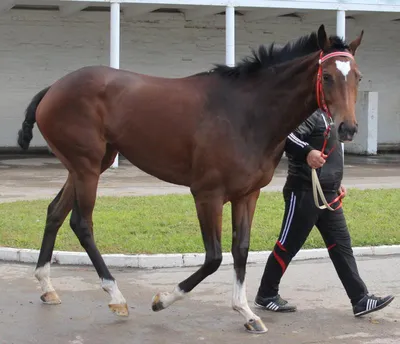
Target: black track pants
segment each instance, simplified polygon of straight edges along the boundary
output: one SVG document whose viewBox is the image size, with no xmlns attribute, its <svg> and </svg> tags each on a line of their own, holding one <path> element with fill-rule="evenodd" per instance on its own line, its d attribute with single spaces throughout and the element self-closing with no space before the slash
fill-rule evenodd
<svg viewBox="0 0 400 344">
<path fill-rule="evenodd" d="M 336 211 L 322 210 L 318 209 L 314 203 L 313 195 L 311 190 L 285 190 L 283 191 L 285 203 L 285 211 L 279 238 L 266 264 L 265 269 L 258 292 L 259 295 L 263 297 L 274 296 L 278 294 L 280 280 L 289 264 L 305 242 L 314 225 L 318 228 L 329 251 L 329 255 L 340 279 L 352 304 L 356 303 L 364 296 L 368 293 L 367 288 L 359 274 L 351 245 L 351 240 L 342 208 Z M 324 192 L 325 196 L 328 202 L 332 200 L 338 195 L 334 192 L 330 193 Z"/>
</svg>

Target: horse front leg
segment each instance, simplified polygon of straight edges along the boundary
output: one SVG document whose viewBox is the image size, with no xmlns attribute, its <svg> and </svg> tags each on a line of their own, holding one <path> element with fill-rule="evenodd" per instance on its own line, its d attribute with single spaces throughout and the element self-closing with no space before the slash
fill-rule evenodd
<svg viewBox="0 0 400 344">
<path fill-rule="evenodd" d="M 247 331 L 258 334 L 267 332 L 268 330 L 259 316 L 253 313 L 250 308 L 247 301 L 245 276 L 246 272 L 246 266 L 250 241 L 250 237 L 251 227 L 256 205 L 260 193 L 259 189 L 258 191 L 245 198 L 232 202 L 232 248 L 231 250 L 234 262 L 234 278 L 233 285 L 232 308 L 243 316 L 246 322 L 244 325 Z"/>
<path fill-rule="evenodd" d="M 222 197 L 215 195 L 208 195 L 196 195 L 195 200 L 197 212 L 206 253 L 204 264 L 198 270 L 185 280 L 178 284 L 172 292 L 159 293 L 153 297 L 152 306 L 153 311 L 159 311 L 166 308 L 178 300 L 183 299 L 185 295 L 193 289 L 207 277 L 215 272 L 219 267 L 222 261 L 221 237 L 223 202 Z"/>
</svg>

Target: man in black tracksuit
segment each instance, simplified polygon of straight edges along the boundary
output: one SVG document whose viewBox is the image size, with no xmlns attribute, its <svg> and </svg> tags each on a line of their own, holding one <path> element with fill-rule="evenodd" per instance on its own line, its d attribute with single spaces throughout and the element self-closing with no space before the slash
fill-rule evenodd
<svg viewBox="0 0 400 344">
<path fill-rule="evenodd" d="M 367 288 L 359 274 L 351 246 L 351 242 L 342 207 L 335 211 L 317 209 L 314 202 L 311 177 L 311 168 L 317 168 L 317 173 L 326 199 L 329 203 L 336 198 L 339 192 L 346 193 L 346 189 L 341 185 L 343 174 L 343 158 L 341 146 L 334 129 L 331 131 L 324 154 L 322 157 L 321 152 L 324 141 L 324 134 L 328 125 L 323 112 L 318 109 L 292 133 L 288 136 L 285 146 L 285 151 L 289 161 L 288 176 L 283 191 L 285 203 L 285 211 L 280 234 L 277 242 L 267 262 L 255 302 L 257 307 L 272 311 L 281 312 L 295 311 L 296 307 L 283 300 L 278 293 L 280 281 L 287 267 L 293 258 L 302 247 L 314 225 L 318 228 L 328 249 L 330 257 L 341 281 L 352 304 L 354 316 L 360 316 L 381 309 L 390 303 L 394 297 L 390 296 L 382 298 L 368 294 Z M 325 154 L 334 147 L 328 159 Z M 339 203 L 331 205 L 335 209 Z"/>
</svg>

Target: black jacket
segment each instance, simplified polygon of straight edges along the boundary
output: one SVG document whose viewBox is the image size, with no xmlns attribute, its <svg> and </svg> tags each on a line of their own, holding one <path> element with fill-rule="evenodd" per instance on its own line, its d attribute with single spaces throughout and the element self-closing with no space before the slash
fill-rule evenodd
<svg viewBox="0 0 400 344">
<path fill-rule="evenodd" d="M 312 185 L 311 174 L 311 169 L 307 163 L 306 158 L 309 152 L 314 149 L 321 151 L 324 141 L 324 134 L 328 125 L 327 120 L 324 114 L 321 110 L 317 110 L 308 118 L 293 132 L 287 137 L 285 145 L 285 151 L 289 161 L 288 174 L 285 186 L 286 189 L 311 189 Z M 322 189 L 325 191 L 337 191 L 340 187 L 343 176 L 343 157 L 341 144 L 337 137 L 336 129 L 333 125 L 325 151 L 326 155 L 332 147 L 335 147 L 323 166 L 317 170 Z"/>
</svg>

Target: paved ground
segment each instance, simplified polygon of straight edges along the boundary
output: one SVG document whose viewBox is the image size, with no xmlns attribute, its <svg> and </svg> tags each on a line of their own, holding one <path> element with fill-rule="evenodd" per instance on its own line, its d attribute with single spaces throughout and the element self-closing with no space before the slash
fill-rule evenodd
<svg viewBox="0 0 400 344">
<path fill-rule="evenodd" d="M 0 189 L 0 202 L 28 199 L 47 198 L 53 198 L 59 191 L 66 179 L 66 171 L 57 159 L 47 156 L 30 156 L 26 157 L 7 155 L 2 155 L 0 159 L 1 182 Z M 385 155 L 385 156 L 365 158 L 367 157 L 345 156 L 345 172 L 344 183 L 348 186 L 360 188 L 400 188 L 400 155 Z M 189 193 L 188 188 L 166 183 L 146 174 L 134 167 L 125 160 L 121 160 L 121 166 L 117 169 L 109 169 L 101 176 L 99 188 L 99 195 L 141 195 L 175 193 Z M 284 158 L 277 169 L 273 181 L 263 190 L 281 190 L 286 176 L 287 162 Z"/>
<path fill-rule="evenodd" d="M 93 268 L 55 266 L 52 271 L 53 281 L 63 301 L 62 305 L 48 307 L 40 303 L 38 285 L 32 277 L 33 265 L 0 264 L 0 344 L 72 344 L 167 343 L 180 344 L 193 343 L 334 344 L 400 344 L 400 307 L 399 298 L 382 311 L 362 319 L 354 319 L 347 299 L 330 261 L 320 261 L 294 262 L 283 280 L 282 294 L 298 304 L 299 312 L 292 314 L 272 314 L 258 311 L 269 328 L 269 333 L 260 336 L 250 335 L 244 331 L 242 318 L 230 309 L 232 271 L 230 267 L 223 267 L 195 290 L 190 297 L 159 313 L 153 313 L 150 309 L 151 297 L 158 291 L 171 290 L 175 284 L 188 276 L 195 269 L 135 270 L 113 270 L 114 274 L 131 307 L 131 316 L 125 320 L 118 319 L 108 311 L 106 294 L 101 290 Z M 16 200 L 54 197 L 65 180 L 66 172 L 56 159 L 48 157 L 38 157 L 2 156 L 0 160 L 1 181 L 0 190 L 0 202 Z M 375 158 L 345 157 L 346 168 L 344 182 L 348 186 L 361 188 L 400 187 L 400 160 L 397 154 Z M 140 195 L 170 193 L 187 193 L 189 189 L 160 182 L 123 161 L 119 170 L 109 170 L 101 177 L 99 195 Z M 377 259 L 360 259 L 360 270 L 372 292 L 400 295 L 400 257 L 388 257 Z M 254 298 L 263 266 L 253 265 L 248 268 L 248 297 L 251 302 Z M 272 182 L 265 190 L 280 190 L 284 182 L 287 161 L 283 159 Z"/>
<path fill-rule="evenodd" d="M 57 306 L 41 305 L 39 287 L 32 275 L 33 265 L 0 264 L 0 344 L 7 344 L 116 344 L 135 343 L 167 344 L 224 343 L 235 344 L 250 343 L 259 344 L 400 344 L 400 298 L 395 299 L 390 306 L 379 312 L 357 319 L 353 317 L 347 298 L 330 261 L 319 260 L 311 262 L 294 262 L 284 277 L 281 293 L 291 301 L 296 303 L 299 309 L 297 313 L 281 314 L 257 311 L 269 328 L 268 334 L 252 335 L 245 332 L 242 318 L 230 309 L 232 271 L 230 267 L 224 267 L 197 287 L 188 298 L 159 313 L 153 313 L 150 308 L 151 298 L 157 291 L 171 291 L 175 284 L 193 272 L 195 268 L 153 270 L 149 271 L 125 269 L 113 272 L 123 293 L 128 300 L 131 314 L 126 320 L 120 320 L 107 310 L 108 295 L 101 290 L 94 269 L 78 267 L 53 267 L 52 274 L 54 284 L 63 302 Z M 360 271 L 371 291 L 380 294 L 385 293 L 400 294 L 399 256 L 376 259 L 363 258 L 359 260 Z M 248 269 L 248 297 L 252 304 L 263 267 L 259 265 L 251 265 Z"/>
</svg>

